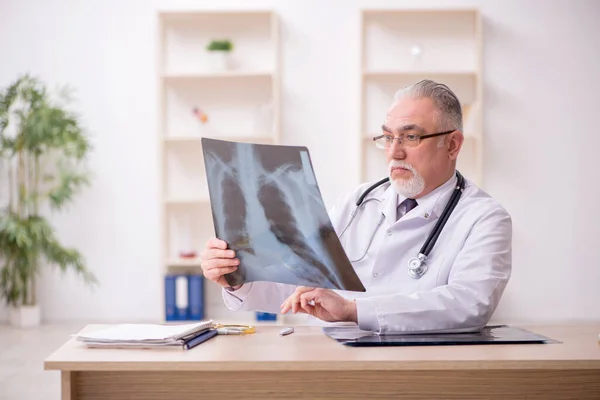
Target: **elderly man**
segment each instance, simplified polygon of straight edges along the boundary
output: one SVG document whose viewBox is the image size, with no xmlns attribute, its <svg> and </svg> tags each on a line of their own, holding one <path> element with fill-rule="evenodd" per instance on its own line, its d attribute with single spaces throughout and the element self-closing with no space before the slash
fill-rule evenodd
<svg viewBox="0 0 600 400">
<path fill-rule="evenodd" d="M 354 322 L 362 329 L 380 333 L 449 332 L 478 330 L 487 324 L 498 304 L 511 273 L 511 252 L 512 226 L 510 216 L 498 203 L 467 179 L 460 197 L 432 248 L 427 251 L 426 267 L 417 274 L 409 272 L 408 265 L 420 251 L 460 183 L 455 164 L 463 143 L 461 106 L 457 96 L 446 86 L 427 79 L 400 90 L 389 108 L 379 136 L 374 139 L 379 147 L 384 149 L 389 163 L 389 181 L 373 189 L 364 199 L 356 215 L 352 217 L 358 197 L 373 183 L 363 184 L 341 199 L 330 212 L 331 221 L 357 274 L 366 287 L 366 293 L 357 293 L 266 282 L 254 282 L 230 288 L 223 275 L 236 270 L 239 262 L 223 240 L 211 239 L 202 254 L 202 268 L 205 276 L 224 287 L 223 300 L 231 310 L 255 310 L 286 313 L 306 313 L 326 322 Z"/>
</svg>

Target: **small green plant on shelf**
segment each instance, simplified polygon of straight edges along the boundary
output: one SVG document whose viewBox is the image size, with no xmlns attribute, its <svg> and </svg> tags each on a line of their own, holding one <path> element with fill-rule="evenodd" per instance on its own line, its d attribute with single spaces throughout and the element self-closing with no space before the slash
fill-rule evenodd
<svg viewBox="0 0 600 400">
<path fill-rule="evenodd" d="M 229 40 L 212 40 L 208 45 L 206 48 L 209 51 L 218 51 L 229 52 L 233 50 L 233 45 L 231 41 Z"/>
</svg>

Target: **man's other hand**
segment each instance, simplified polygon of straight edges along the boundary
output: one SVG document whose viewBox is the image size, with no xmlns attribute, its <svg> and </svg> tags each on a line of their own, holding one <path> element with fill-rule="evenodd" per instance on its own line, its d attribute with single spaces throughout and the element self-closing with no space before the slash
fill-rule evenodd
<svg viewBox="0 0 600 400">
<path fill-rule="evenodd" d="M 347 322 L 345 321 L 357 322 L 357 311 L 355 302 L 346 299 L 331 290 L 327 289 L 304 287 L 298 287 L 294 293 L 285 300 L 281 307 L 281 313 L 284 314 L 291 310 L 294 314 L 298 312 L 309 314 L 324 321 L 331 322 Z"/>
</svg>

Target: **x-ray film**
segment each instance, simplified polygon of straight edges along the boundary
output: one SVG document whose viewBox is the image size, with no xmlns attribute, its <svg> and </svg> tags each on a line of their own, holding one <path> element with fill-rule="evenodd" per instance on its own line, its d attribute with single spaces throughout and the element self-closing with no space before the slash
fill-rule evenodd
<svg viewBox="0 0 600 400">
<path fill-rule="evenodd" d="M 226 275 L 227 282 L 232 286 L 254 281 L 267 281 L 314 287 L 354 291 L 366 291 L 354 270 L 332 226 L 316 180 L 308 150 L 304 147 L 242 143 L 202 138 L 202 142 L 212 213 L 216 236 L 226 242 L 240 260 L 240 264 L 235 272 Z"/>
</svg>

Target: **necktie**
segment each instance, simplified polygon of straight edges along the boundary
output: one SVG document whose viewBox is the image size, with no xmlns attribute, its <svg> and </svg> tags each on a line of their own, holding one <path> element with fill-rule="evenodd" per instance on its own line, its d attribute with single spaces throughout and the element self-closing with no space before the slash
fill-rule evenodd
<svg viewBox="0 0 600 400">
<path fill-rule="evenodd" d="M 408 198 L 405 200 L 398 206 L 397 211 L 397 220 L 398 220 L 413 209 L 418 205 L 417 201 L 413 199 Z"/>
</svg>

